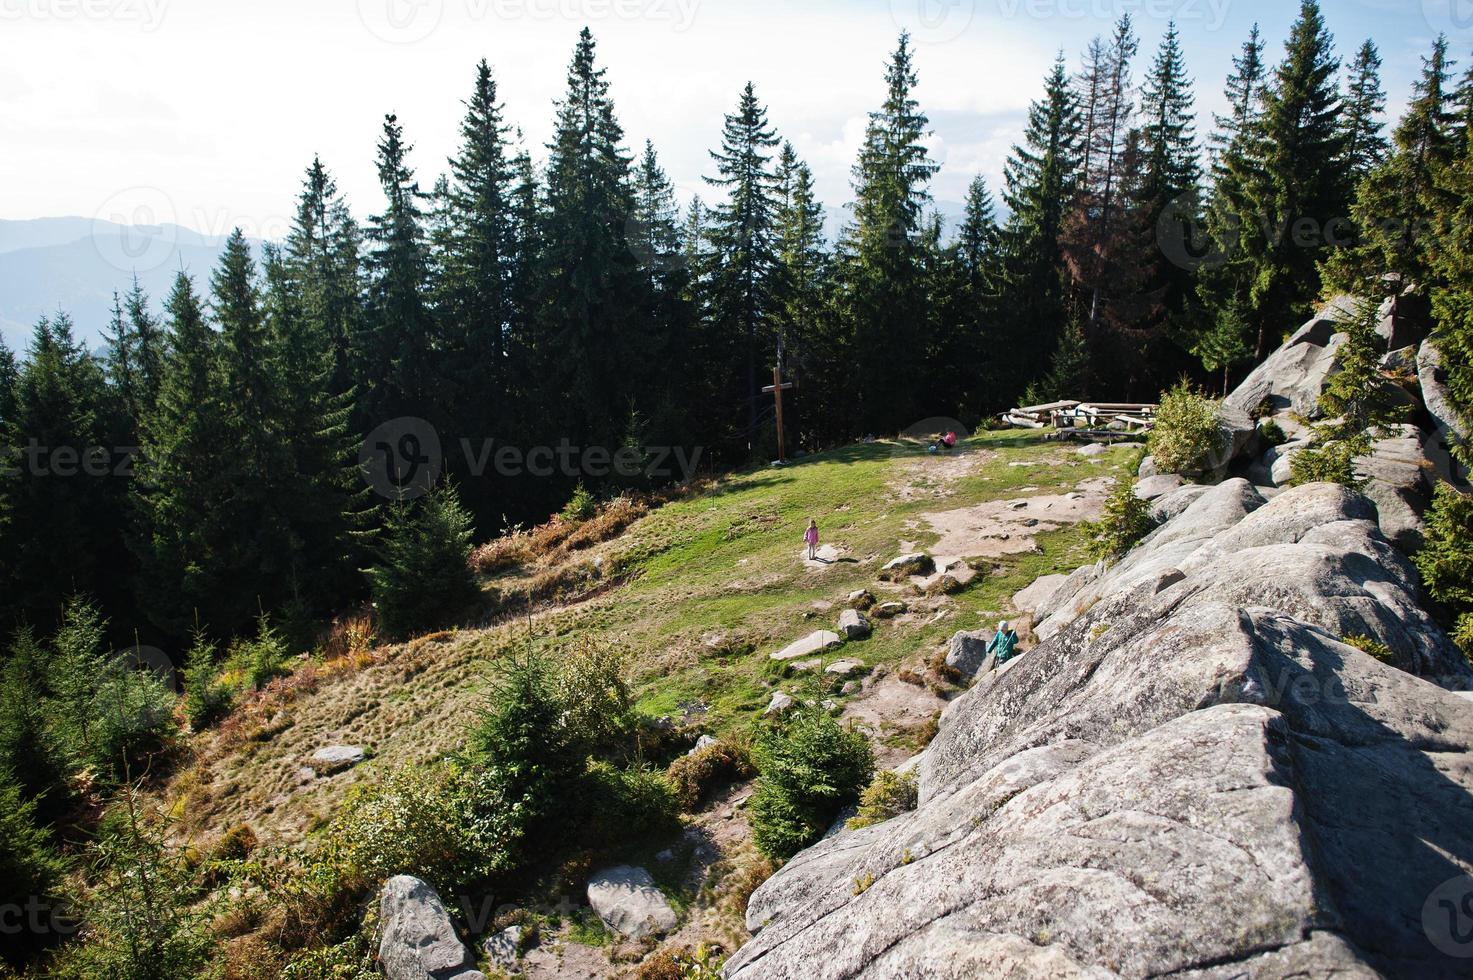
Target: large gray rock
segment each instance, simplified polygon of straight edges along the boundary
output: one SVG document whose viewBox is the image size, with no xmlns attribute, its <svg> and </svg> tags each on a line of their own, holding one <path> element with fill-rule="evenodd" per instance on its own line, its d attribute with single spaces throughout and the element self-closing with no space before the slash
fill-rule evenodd
<svg viewBox="0 0 1473 980">
<path fill-rule="evenodd" d="M 1219 425 L 1222 435 L 1221 445 L 1210 455 L 1208 462 L 1209 471 L 1222 475 L 1234 461 L 1254 450 L 1259 442 L 1257 424 L 1247 410 L 1225 402 L 1219 409 Z"/>
<path fill-rule="evenodd" d="M 1188 484 L 1155 499 L 1151 506 L 1151 516 L 1153 523 L 1158 525 L 1181 514 L 1197 499 L 1210 489 L 1209 484 Z"/>
<path fill-rule="evenodd" d="M 1027 587 L 1014 594 L 1013 604 L 1019 611 L 1032 614 L 1045 613 L 1050 610 L 1052 598 L 1067 579 L 1067 575 L 1055 574 L 1040 577 Z"/>
<path fill-rule="evenodd" d="M 871 627 L 867 619 L 862 612 L 854 609 L 846 609 L 840 615 L 838 626 L 839 632 L 848 640 L 852 641 L 867 639 L 871 633 Z"/>
<path fill-rule="evenodd" d="M 1467 443 L 1470 427 L 1453 403 L 1446 385 L 1446 375 L 1440 350 L 1433 340 L 1427 340 L 1419 349 L 1417 362 L 1419 383 L 1425 407 L 1436 428 L 1435 436 L 1427 442 L 1426 451 L 1438 474 L 1445 480 L 1465 482 L 1470 478 L 1468 468 L 1457 461 L 1451 452 L 1454 446 Z"/>
<path fill-rule="evenodd" d="M 1338 637 L 1365 635 L 1388 645 L 1399 666 L 1456 688 L 1471 686 L 1473 669 L 1421 608 L 1417 573 L 1379 531 L 1375 505 L 1367 498 L 1334 484 L 1313 484 L 1290 489 L 1267 503 L 1245 480 L 1231 480 L 1208 490 L 1180 515 L 1155 530 L 1126 557 L 1103 572 L 1086 572 L 1070 595 L 1062 588 L 1054 599 L 1055 612 L 1033 630 L 1040 639 L 1055 636 L 1102 600 L 1146 587 L 1161 593 L 1181 583 L 1194 590 L 1211 589 L 1245 607 L 1263 606 L 1287 612 Z"/>
<path fill-rule="evenodd" d="M 1160 475 L 1139 479 L 1133 489 L 1135 496 L 1146 501 L 1152 501 L 1164 496 L 1182 487 L 1185 482 L 1181 476 L 1173 473 Z"/>
<path fill-rule="evenodd" d="M 1345 634 L 1381 635 L 1420 649 L 1410 660 L 1436 659 L 1447 639 L 1416 609 L 1406 563 L 1379 535 L 1370 502 L 1339 487 L 1316 485 L 1289 490 L 1265 505 L 1242 481 L 1209 492 L 1153 536 L 1159 554 L 1196 541 L 1168 586 L 1149 578 L 1104 594 L 1052 639 L 982 680 L 944 712 L 940 733 L 919 760 L 920 808 L 883 824 L 851 832 L 803 851 L 751 896 L 746 924 L 758 934 L 727 963 L 727 977 L 1117 977 L 1460 976 L 1467 968 L 1429 897 L 1473 866 L 1473 703 L 1338 641 Z M 1465 662 L 1447 678 L 1451 683 L 1473 680 Z M 1118 565 L 1085 584 L 1116 578 Z"/>
<path fill-rule="evenodd" d="M 986 649 L 997 632 L 989 628 L 970 631 L 960 631 L 954 634 L 950 640 L 945 661 L 947 665 L 957 670 L 967 677 L 973 677 L 991 668 L 991 663 Z"/>
<path fill-rule="evenodd" d="M 1246 413 L 1253 413 L 1266 399 L 1275 412 L 1293 411 L 1310 418 L 1318 416 L 1318 401 L 1328 377 L 1338 369 L 1338 351 L 1345 339 L 1343 334 L 1323 335 L 1332 326 L 1331 321 L 1316 319 L 1309 323 L 1251 373 L 1224 401 L 1227 405 Z"/>
<path fill-rule="evenodd" d="M 841 645 L 845 641 L 838 634 L 827 630 L 819 630 L 792 643 L 779 652 L 770 655 L 770 659 L 776 661 L 787 661 L 822 653 L 825 651 Z"/>
<path fill-rule="evenodd" d="M 474 957 L 458 937 L 446 909 L 434 888 L 420 879 L 404 874 L 387 880 L 381 891 L 379 902 L 380 926 L 379 960 L 388 980 L 486 980 L 474 967 Z"/>
<path fill-rule="evenodd" d="M 677 925 L 677 916 L 646 870 L 635 866 L 623 865 L 597 872 L 589 881 L 587 895 L 590 905 L 608 927 L 626 937 L 638 939 L 648 935 L 669 933 Z"/>
<path fill-rule="evenodd" d="M 1420 548 L 1423 541 L 1423 516 L 1430 502 L 1427 476 L 1433 467 L 1423 450 L 1423 436 L 1414 425 L 1398 425 L 1389 435 L 1374 442 L 1370 453 L 1355 460 L 1355 474 L 1366 481 L 1365 493 L 1376 504 L 1381 530 L 1390 540 L 1405 551 L 1412 552 Z"/>
</svg>

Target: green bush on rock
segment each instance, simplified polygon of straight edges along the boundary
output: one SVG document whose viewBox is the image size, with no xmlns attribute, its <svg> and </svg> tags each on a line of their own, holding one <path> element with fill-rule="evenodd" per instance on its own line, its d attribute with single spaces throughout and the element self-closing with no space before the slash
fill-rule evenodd
<svg viewBox="0 0 1473 980">
<path fill-rule="evenodd" d="M 820 711 L 800 711 L 784 727 L 762 733 L 757 746 L 757 761 L 761 773 L 750 806 L 754 840 L 761 853 L 782 861 L 817 840 L 843 807 L 855 802 L 862 787 L 868 783 L 874 771 L 874 755 L 863 734 L 840 726 L 836 720 Z"/>
</svg>

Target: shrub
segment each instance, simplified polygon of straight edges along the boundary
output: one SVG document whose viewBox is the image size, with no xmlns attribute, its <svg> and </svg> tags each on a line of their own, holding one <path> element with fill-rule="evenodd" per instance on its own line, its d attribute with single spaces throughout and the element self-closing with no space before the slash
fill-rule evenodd
<svg viewBox="0 0 1473 980">
<path fill-rule="evenodd" d="M 200 632 L 196 632 L 192 647 L 187 653 L 183 672 L 184 684 L 183 710 L 192 728 L 197 731 L 205 729 L 228 714 L 233 704 L 234 696 L 229 686 L 222 680 L 220 667 L 216 662 L 216 647 Z"/>
<path fill-rule="evenodd" d="M 566 522 L 575 523 L 585 521 L 593 517 L 597 510 L 597 500 L 580 481 L 571 497 L 560 513 L 561 518 Z"/>
<path fill-rule="evenodd" d="M 1365 635 L 1353 635 L 1341 638 L 1343 642 L 1370 655 L 1383 663 L 1394 664 L 1395 659 L 1389 647 L 1385 644 Z"/>
<path fill-rule="evenodd" d="M 69 805 L 72 797 L 66 753 L 56 740 L 54 732 L 56 718 L 47 705 L 43 666 L 46 654 L 29 629 L 18 631 L 10 648 L 9 657 L 0 667 L 0 772 L 9 772 L 16 780 L 24 797 L 35 802 L 37 818 L 42 824 L 54 822 Z"/>
<path fill-rule="evenodd" d="M 1355 459 L 1370 450 L 1370 440 L 1364 436 L 1353 439 L 1322 443 L 1317 441 L 1295 454 L 1291 460 L 1291 485 L 1296 486 L 1320 482 L 1337 483 L 1359 491 L 1365 483 L 1355 472 Z"/>
<path fill-rule="evenodd" d="M 1210 468 L 1212 457 L 1224 448 L 1225 437 L 1220 420 L 1220 404 L 1183 380 L 1178 386 L 1163 394 L 1154 426 L 1148 439 L 1149 451 L 1161 471 L 1188 474 L 1201 473 Z"/>
<path fill-rule="evenodd" d="M 593 643 L 580 643 L 555 673 L 553 696 L 562 708 L 561 726 L 573 740 L 576 749 L 586 756 L 628 743 L 635 726 L 633 703 L 626 678 L 628 657 L 610 647 Z"/>
<path fill-rule="evenodd" d="M 263 612 L 257 620 L 257 633 L 255 639 L 238 639 L 231 644 L 224 666 L 224 675 L 227 681 L 244 690 L 260 690 L 273 680 L 290 674 L 290 654 L 284 639 L 272 626 L 268 617 Z"/>
<path fill-rule="evenodd" d="M 432 629 L 461 614 L 478 592 L 469 562 L 471 548 L 472 526 L 470 515 L 464 510 L 451 483 L 441 483 L 418 502 L 394 504 L 385 529 L 381 564 L 366 570 L 379 623 L 385 634 L 397 638 Z"/>
<path fill-rule="evenodd" d="M 605 761 L 590 764 L 568 809 L 577 842 L 583 846 L 602 849 L 613 845 L 678 833 L 680 805 L 675 789 L 660 771 L 642 768 L 620 768 Z"/>
<path fill-rule="evenodd" d="M 1266 418 L 1261 421 L 1258 427 L 1259 436 L 1266 445 L 1274 447 L 1280 446 L 1289 441 L 1287 433 L 1276 419 Z"/>
<path fill-rule="evenodd" d="M 1414 559 L 1429 594 L 1442 609 L 1445 621 L 1452 626 L 1454 639 L 1466 655 L 1473 659 L 1473 498 L 1444 483 L 1436 488 L 1433 502 L 1425 517 L 1425 543 Z"/>
<path fill-rule="evenodd" d="M 46 679 L 49 695 L 47 709 L 57 744 L 75 769 L 90 769 L 106 778 L 120 778 L 129 765 L 140 762 L 146 755 L 160 748 L 173 732 L 174 694 L 151 671 L 134 669 L 119 657 L 102 653 L 106 623 L 89 602 L 72 599 L 64 608 L 62 625 L 55 637 Z"/>
<path fill-rule="evenodd" d="M 783 729 L 764 732 L 758 743 L 757 754 L 760 775 L 750 808 L 755 844 L 765 855 L 784 860 L 815 841 L 843 807 L 855 801 L 861 788 L 869 781 L 874 769 L 873 753 L 863 734 L 842 727 L 832 718 L 820 712 L 801 711 Z"/>
<path fill-rule="evenodd" d="M 668 767 L 667 776 L 674 787 L 683 810 L 694 811 L 714 788 L 721 784 L 751 778 L 755 773 L 750 751 L 746 747 L 723 741 L 718 741 L 690 754 L 679 757 Z"/>
<path fill-rule="evenodd" d="M 413 874 L 448 890 L 468 885 L 508 869 L 520 835 L 515 810 L 507 806 L 493 781 L 483 772 L 440 763 L 431 766 L 399 768 L 377 782 L 361 784 L 351 791 L 326 832 L 330 858 L 349 875 L 375 882 L 399 874 Z"/>
<path fill-rule="evenodd" d="M 67 866 L 54 845 L 50 832 L 39 823 L 34 802 L 26 798 L 13 773 L 7 769 L 0 769 L 0 873 L 0 908 L 26 909 L 33 900 L 48 901 L 60 894 Z M 18 965 L 22 958 L 50 938 L 26 931 L 24 915 L 9 924 L 16 930 L 6 941 L 4 959 Z"/>
<path fill-rule="evenodd" d="M 1131 479 L 1118 479 L 1112 493 L 1106 500 L 1100 520 L 1085 525 L 1090 543 L 1090 553 L 1095 558 L 1113 562 L 1122 558 L 1155 528 L 1155 522 L 1152 518 L 1150 504 L 1135 493 L 1135 481 Z"/>
<path fill-rule="evenodd" d="M 861 796 L 857 814 L 846 823 L 850 829 L 858 829 L 886 821 L 916 808 L 918 803 L 918 789 L 916 775 L 912 772 L 901 774 L 887 770 L 877 773 Z"/>
</svg>

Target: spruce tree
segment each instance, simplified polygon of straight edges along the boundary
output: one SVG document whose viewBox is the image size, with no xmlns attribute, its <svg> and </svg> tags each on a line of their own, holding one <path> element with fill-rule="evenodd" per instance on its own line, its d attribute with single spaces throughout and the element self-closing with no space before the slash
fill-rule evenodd
<svg viewBox="0 0 1473 980">
<path fill-rule="evenodd" d="M 761 382 L 760 364 L 768 363 L 775 344 L 767 329 L 776 314 L 779 270 L 775 240 L 776 178 L 771 165 L 771 149 L 779 144 L 750 81 L 739 96 L 737 110 L 725 116 L 721 149 L 711 152 L 719 176 L 704 178 L 708 184 L 725 190 L 727 197 L 713 210 L 710 233 L 715 265 L 708 285 L 709 310 L 719 349 L 729 353 L 711 366 L 717 370 L 737 366 L 736 383 L 728 391 L 745 406 L 745 445 L 755 449 Z"/>
<path fill-rule="evenodd" d="M 354 355 L 368 348 L 368 326 L 362 307 L 361 233 L 333 179 L 319 157 L 315 157 L 305 171 L 294 220 L 285 244 L 282 286 L 288 290 L 297 309 L 292 321 L 300 321 L 294 329 L 313 334 L 331 350 L 332 364 L 329 392 L 335 396 L 347 395 L 355 386 Z"/>
<path fill-rule="evenodd" d="M 996 388 L 1005 358 L 998 357 L 998 301 L 1003 282 L 1001 229 L 996 218 L 994 201 L 983 177 L 977 175 L 969 183 L 962 221 L 950 252 L 950 276 L 940 290 L 943 327 L 942 364 L 937 367 L 951 378 L 950 388 L 956 392 L 959 408 L 982 416 L 1009 406 L 997 404 Z"/>
<path fill-rule="evenodd" d="M 891 431 L 937 412 L 927 388 L 925 353 L 934 341 L 935 318 L 926 287 L 923 211 L 930 198 L 928 183 L 937 169 L 925 146 L 930 124 L 913 95 L 918 79 L 909 34 L 902 33 L 885 71 L 886 97 L 879 111 L 871 113 L 857 163 L 853 169 L 854 219 L 845 232 L 837 268 L 839 315 L 851 346 L 856 403 L 852 423 L 858 431 Z"/>
<path fill-rule="evenodd" d="M 427 298 L 428 258 L 424 235 L 423 195 L 408 163 L 409 147 L 395 114 L 386 115 L 378 147 L 377 172 L 385 197 L 385 211 L 371 217 L 365 234 L 374 247 L 366 257 L 369 271 L 367 330 L 356 353 L 361 430 L 366 431 L 393 418 L 406 415 L 432 416 L 437 387 L 434 366 L 436 346 Z"/>
<path fill-rule="evenodd" d="M 627 234 L 634 208 L 630 177 L 630 159 L 622 146 L 623 131 L 616 117 L 604 69 L 596 67 L 594 38 L 584 27 L 569 65 L 566 96 L 560 102 L 545 175 L 545 205 L 541 213 L 536 330 L 541 391 L 559 391 L 555 406 L 539 423 L 550 437 L 554 431 L 587 445 L 619 446 L 627 427 L 638 373 L 650 368 L 635 361 L 635 313 L 643 307 L 643 283 Z"/>
<path fill-rule="evenodd" d="M 104 334 L 107 347 L 106 367 L 108 379 L 128 421 L 127 429 L 133 429 L 140 412 L 136 358 L 136 343 L 124 315 L 121 299 L 115 290 L 113 294 L 113 305 L 110 322 Z"/>
<path fill-rule="evenodd" d="M 510 128 L 503 120 L 503 107 L 498 101 L 497 86 L 487 61 L 477 64 L 475 84 L 460 126 L 461 143 L 458 154 L 449 160 L 448 209 L 445 246 L 440 255 L 444 278 L 439 287 L 447 348 L 446 376 L 450 385 L 451 415 L 464 435 L 476 441 L 501 434 L 507 340 L 515 314 L 514 290 L 516 226 L 512 200 L 516 176 L 507 143 Z M 470 507 L 483 517 L 491 517 L 494 504 L 492 489 L 483 481 L 475 485 L 467 484 Z"/>
<path fill-rule="evenodd" d="M 1081 123 L 1061 53 L 1045 80 L 1045 96 L 1031 104 L 1022 143 L 1016 146 L 1006 165 L 1004 197 L 1010 216 L 1004 233 L 1007 279 L 1002 305 L 1013 327 L 1004 343 L 1014 356 L 1015 370 L 1010 390 L 997 393 L 1004 402 L 1019 394 L 1027 381 L 1042 374 L 1057 345 L 1065 315 L 1061 246 L 1066 210 L 1077 190 L 1081 157 Z"/>
<path fill-rule="evenodd" d="M 1250 331 L 1256 335 L 1255 360 L 1262 360 L 1283 332 L 1309 314 L 1321 290 L 1317 264 L 1325 254 L 1329 239 L 1348 215 L 1350 188 L 1347 178 L 1345 134 L 1340 124 L 1342 105 L 1337 86 L 1338 63 L 1317 2 L 1304 0 L 1286 46 L 1286 55 L 1263 92 L 1261 118 L 1252 126 L 1244 158 L 1236 164 L 1232 177 L 1242 185 L 1241 245 L 1250 273 L 1246 301 Z"/>
<path fill-rule="evenodd" d="M 777 318 L 780 347 L 800 352 L 816 326 L 822 310 L 829 258 L 824 239 L 823 208 L 817 197 L 812 173 L 808 165 L 799 159 L 791 143 L 784 142 L 777 169 L 777 206 L 774 218 L 778 264 L 781 271 L 781 295 Z"/>
<path fill-rule="evenodd" d="M 1379 74 L 1382 61 L 1375 43 L 1368 38 L 1359 50 L 1349 69 L 1342 126 L 1344 130 L 1349 179 L 1358 184 L 1383 161 L 1390 146 L 1382 133 L 1384 125 L 1379 119 L 1385 109 L 1386 101 Z"/>
<path fill-rule="evenodd" d="M 201 302 L 188 275 L 180 271 L 165 306 L 169 335 L 169 352 L 155 412 L 144 421 L 141 453 L 137 468 L 138 520 L 134 545 L 141 565 L 139 589 L 142 610 L 154 624 L 176 638 L 185 636 L 199 624 L 225 634 L 249 621 L 256 597 L 238 593 L 236 575 L 243 571 L 226 564 L 237 536 L 250 531 L 239 523 L 233 506 L 235 469 L 221 464 L 232 448 L 222 395 L 226 384 L 220 358 L 220 339 L 207 324 Z"/>
<path fill-rule="evenodd" d="M 1438 36 L 1427 59 L 1406 112 L 1393 133 L 1393 148 L 1388 158 L 1369 173 L 1361 183 L 1352 213 L 1359 236 L 1354 246 L 1337 251 L 1327 264 L 1326 276 L 1340 288 L 1364 295 L 1400 292 L 1408 283 L 1428 283 L 1433 257 L 1428 253 L 1434 238 L 1434 226 L 1450 203 L 1438 190 L 1436 175 L 1452 161 L 1461 141 L 1450 80 L 1451 67 L 1446 37 Z"/>
<path fill-rule="evenodd" d="M 379 628 L 387 635 L 398 639 L 447 625 L 464 611 L 477 592 L 469 563 L 473 527 L 452 485 L 443 482 L 420 500 L 392 504 L 383 537 L 381 561 L 364 572 L 370 582 Z"/>
<path fill-rule="evenodd" d="M 14 353 L 0 337 L 0 433 L 14 414 L 18 372 Z"/>
<path fill-rule="evenodd" d="M 0 443 L 15 449 L 0 468 L 7 517 L 1 551 L 5 554 L 10 588 L 0 602 L 0 613 L 6 630 L 23 622 L 39 625 L 55 623 L 63 598 L 83 590 L 118 608 L 126 595 L 126 555 L 121 546 L 128 483 L 115 475 L 126 460 L 118 454 L 103 367 L 75 338 L 69 316 L 59 313 L 39 320 L 13 390 L 13 404 Z"/>
<path fill-rule="evenodd" d="M 149 300 L 135 275 L 125 302 L 129 330 L 132 336 L 138 404 L 140 413 L 152 411 L 163 374 L 166 354 L 166 342 L 157 320 L 148 308 Z"/>
</svg>

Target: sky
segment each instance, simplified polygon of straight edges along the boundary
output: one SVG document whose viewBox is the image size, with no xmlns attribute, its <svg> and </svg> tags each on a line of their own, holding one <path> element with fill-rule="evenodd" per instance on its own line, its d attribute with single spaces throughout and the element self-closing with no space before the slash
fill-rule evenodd
<svg viewBox="0 0 1473 980">
<path fill-rule="evenodd" d="M 850 199 L 850 171 L 869 111 L 884 99 L 883 66 L 902 28 L 914 35 L 920 83 L 916 95 L 932 122 L 931 152 L 942 168 L 931 187 L 937 201 L 958 202 L 975 173 L 998 187 L 1007 155 L 1058 51 L 1075 70 L 1084 44 L 1130 12 L 1142 41 L 1135 77 L 1141 79 L 1169 21 L 1178 22 L 1204 131 L 1223 104 L 1222 83 L 1252 23 L 1260 23 L 1275 62 L 1298 8 L 1287 0 L 412 0 L 0 0 L 0 219 L 71 215 L 146 224 L 171 221 L 211 235 L 239 226 L 251 237 L 283 238 L 306 163 L 319 153 L 361 218 L 381 203 L 373 160 L 384 113 L 396 112 L 415 150 L 410 160 L 427 190 L 456 148 L 457 126 L 480 57 L 492 64 L 509 121 L 522 129 L 535 157 L 543 157 L 578 29 L 591 27 L 631 151 L 651 138 L 682 199 L 716 196 L 700 179 L 714 172 L 709 155 L 744 83 L 753 81 L 776 129 L 813 168 L 822 200 L 833 209 Z M 1466 0 L 1323 0 L 1325 16 L 1345 61 L 1367 36 L 1380 45 L 1391 112 L 1399 112 L 1436 33 L 1447 32 L 1459 60 L 1473 59 L 1473 4 Z"/>
</svg>

